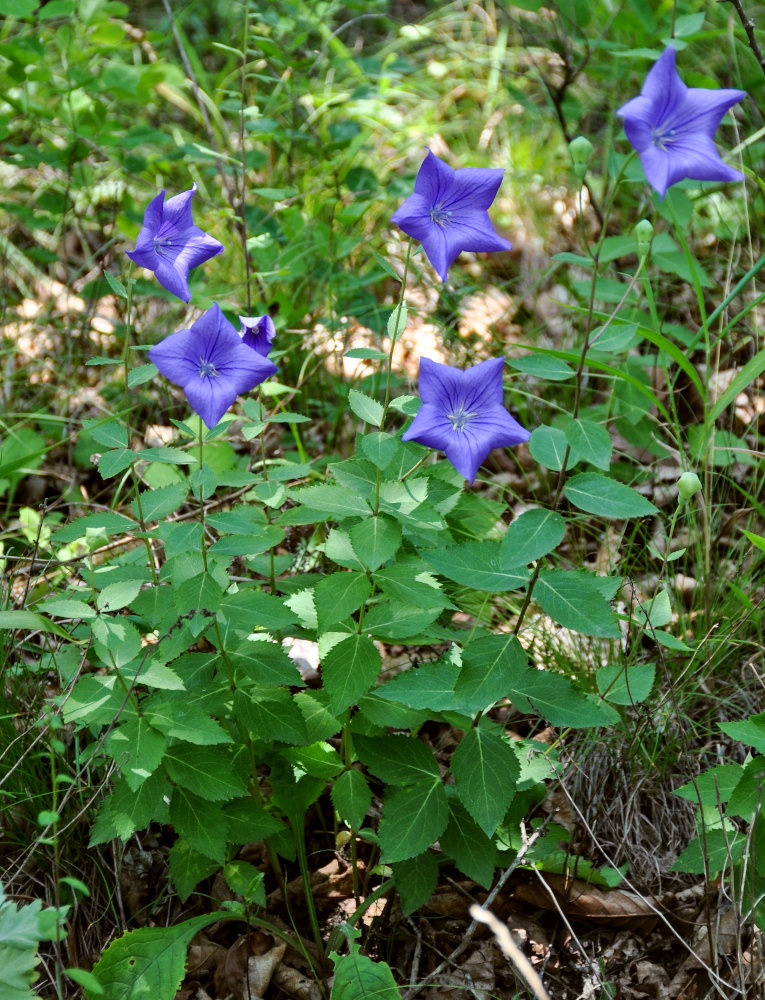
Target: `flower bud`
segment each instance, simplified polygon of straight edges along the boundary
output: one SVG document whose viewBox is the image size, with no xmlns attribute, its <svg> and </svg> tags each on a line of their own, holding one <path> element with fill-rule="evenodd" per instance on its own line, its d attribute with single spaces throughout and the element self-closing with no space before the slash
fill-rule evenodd
<svg viewBox="0 0 765 1000">
<path fill-rule="evenodd" d="M 633 231 L 637 244 L 637 250 L 639 258 L 642 259 L 647 256 L 650 251 L 651 244 L 654 232 L 654 228 L 651 222 L 647 219 L 643 219 L 636 224 Z"/>
<path fill-rule="evenodd" d="M 702 487 L 701 481 L 695 473 L 689 471 L 683 473 L 678 480 L 677 484 L 678 488 L 678 503 L 684 504 L 697 492 L 701 491 Z"/>
<path fill-rule="evenodd" d="M 569 150 L 575 173 L 579 181 L 582 181 L 586 173 L 588 163 L 594 148 L 592 143 L 585 136 L 578 136 L 569 142 Z"/>
</svg>

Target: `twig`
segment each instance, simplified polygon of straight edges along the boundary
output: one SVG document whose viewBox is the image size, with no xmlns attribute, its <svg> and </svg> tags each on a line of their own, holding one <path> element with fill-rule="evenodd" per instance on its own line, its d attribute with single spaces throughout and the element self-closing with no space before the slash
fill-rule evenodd
<svg viewBox="0 0 765 1000">
<path fill-rule="evenodd" d="M 473 919 L 459 945 L 421 982 L 411 987 L 403 996 L 403 1000 L 409 1000 L 429 984 L 458 958 L 468 947 L 479 925 L 478 921 Z M 526 841 L 511 864 L 504 872 L 487 897 L 483 907 L 490 907 L 502 888 L 523 859 L 531 846 L 546 829 L 546 824 L 542 824 Z"/>
<path fill-rule="evenodd" d="M 507 926 L 503 924 L 491 913 L 476 904 L 471 904 L 470 913 L 473 920 L 487 925 L 493 932 L 502 951 L 513 964 L 521 975 L 538 1000 L 552 1000 L 545 988 L 539 975 L 520 948 L 516 944 Z"/>
<path fill-rule="evenodd" d="M 747 17 L 740 0 L 720 0 L 720 2 L 729 2 L 733 6 L 746 33 L 749 47 L 757 60 L 764 74 L 765 72 L 765 56 L 760 48 L 756 38 L 754 19 Z"/>
</svg>

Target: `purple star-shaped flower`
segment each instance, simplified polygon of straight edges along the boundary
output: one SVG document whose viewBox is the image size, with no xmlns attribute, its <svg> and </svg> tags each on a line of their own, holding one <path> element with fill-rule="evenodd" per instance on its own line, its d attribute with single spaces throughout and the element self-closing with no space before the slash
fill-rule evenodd
<svg viewBox="0 0 765 1000">
<path fill-rule="evenodd" d="M 472 483 L 479 467 L 493 448 L 513 446 L 528 440 L 531 435 L 508 412 L 502 404 L 503 391 L 502 378 L 503 358 L 489 359 L 465 371 L 421 357 L 419 372 L 419 387 L 422 404 L 410 427 L 402 436 L 404 441 L 412 440 L 431 448 L 442 450 L 455 468 Z"/>
<path fill-rule="evenodd" d="M 476 168 L 453 169 L 429 151 L 415 179 L 415 191 L 398 209 L 390 219 L 408 235 L 422 242 L 425 253 L 442 281 L 446 280 L 448 268 L 461 251 L 488 252 L 512 249 L 511 243 L 497 234 L 487 212 L 496 195 L 504 173 L 504 169 Z"/>
<path fill-rule="evenodd" d="M 189 329 L 184 329 L 168 336 L 148 352 L 148 357 L 165 377 L 182 387 L 191 406 L 209 428 L 214 427 L 232 404 L 238 394 L 249 391 L 277 371 L 276 365 L 244 343 L 235 328 L 226 320 L 218 304 L 214 303 Z"/>
<path fill-rule="evenodd" d="M 275 325 L 268 314 L 262 316 L 254 317 L 239 316 L 242 330 L 241 335 L 243 343 L 250 347 L 266 358 L 269 353 L 276 333 Z"/>
<path fill-rule="evenodd" d="M 188 271 L 225 250 L 223 244 L 192 223 L 191 200 L 197 189 L 195 183 L 190 190 L 174 196 L 164 202 L 164 189 L 148 204 L 144 215 L 143 226 L 139 233 L 135 249 L 126 253 L 137 264 L 155 272 L 158 281 L 169 291 L 185 302 L 190 301 L 191 295 L 188 283 Z"/>
<path fill-rule="evenodd" d="M 624 128 L 628 139 L 639 155 L 647 180 L 663 199 L 669 187 L 686 178 L 697 180 L 737 181 L 744 179 L 742 174 L 722 161 L 714 144 L 714 134 L 726 111 L 746 96 L 746 92 L 732 89 L 687 88 L 675 70 L 676 49 L 669 46 L 648 72 L 639 96 L 626 103 L 617 112 L 624 120 Z"/>
</svg>

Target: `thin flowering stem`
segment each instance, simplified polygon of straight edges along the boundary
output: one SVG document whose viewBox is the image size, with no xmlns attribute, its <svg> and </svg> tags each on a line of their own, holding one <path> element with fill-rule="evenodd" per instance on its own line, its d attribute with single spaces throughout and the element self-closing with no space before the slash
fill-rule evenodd
<svg viewBox="0 0 765 1000">
<path fill-rule="evenodd" d="M 405 304 L 406 286 L 414 239 L 410 237 L 408 242 L 403 275 L 401 280 L 399 300 L 396 307 L 395 316 L 394 330 L 398 332 L 402 311 Z M 397 338 L 392 336 L 387 363 L 386 384 L 383 408 L 383 415 L 380 427 L 384 428 L 390 402 L 393 359 L 393 354 Z"/>
</svg>

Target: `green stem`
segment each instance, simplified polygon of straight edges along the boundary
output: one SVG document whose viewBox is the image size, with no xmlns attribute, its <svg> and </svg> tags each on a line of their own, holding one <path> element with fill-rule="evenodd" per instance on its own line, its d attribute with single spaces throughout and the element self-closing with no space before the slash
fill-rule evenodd
<svg viewBox="0 0 765 1000">
<path fill-rule="evenodd" d="M 304 816 L 298 814 L 292 817 L 292 824 L 297 853 L 298 861 L 311 928 L 320 956 L 324 956 L 324 944 L 319 925 L 311 888 L 305 841 Z"/>
<path fill-rule="evenodd" d="M 410 238 L 408 243 L 403 276 L 402 275 L 399 300 L 395 312 L 394 331 L 398 331 L 402 311 L 405 303 L 406 285 L 414 239 Z M 390 349 L 387 362 L 386 385 L 382 419 L 380 425 L 380 430 L 384 428 L 390 401 L 393 359 L 393 351 L 400 332 L 391 337 Z"/>
</svg>

